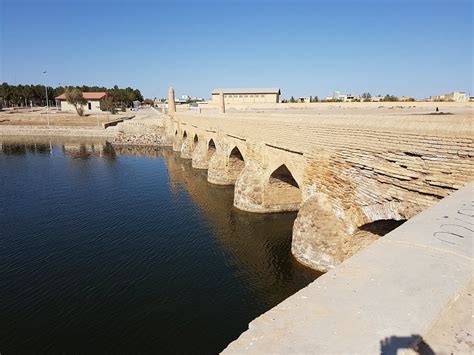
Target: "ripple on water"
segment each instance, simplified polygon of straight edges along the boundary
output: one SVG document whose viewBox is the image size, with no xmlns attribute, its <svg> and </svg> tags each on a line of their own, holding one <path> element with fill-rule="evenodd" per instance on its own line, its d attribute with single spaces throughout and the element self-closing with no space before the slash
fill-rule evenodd
<svg viewBox="0 0 474 355">
<path fill-rule="evenodd" d="M 255 215 L 240 212 L 232 207 L 233 188 L 207 184 L 205 172 L 195 170 L 170 151 L 154 150 L 154 156 L 123 156 L 109 149 L 107 156 L 97 156 L 90 144 L 53 142 L 53 156 L 49 150 L 49 142 L 39 154 L 31 147 L 4 144 L 0 159 L 0 234 L 0 318 L 3 322 L 0 332 L 0 344 L 4 352 L 57 352 L 72 348 L 76 352 L 110 352 L 217 353 L 246 329 L 248 322 L 303 287 L 319 275 L 295 263 L 290 253 L 291 232 L 295 214 Z M 77 151 L 87 152 L 83 157 Z"/>
</svg>

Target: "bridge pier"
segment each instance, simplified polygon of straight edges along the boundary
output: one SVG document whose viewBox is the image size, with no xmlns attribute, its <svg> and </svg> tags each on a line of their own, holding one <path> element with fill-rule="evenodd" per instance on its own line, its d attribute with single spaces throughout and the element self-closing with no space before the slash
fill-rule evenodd
<svg viewBox="0 0 474 355">
<path fill-rule="evenodd" d="M 264 206 L 264 193 L 266 170 L 254 162 L 249 162 L 245 168 L 242 171 L 235 183 L 234 200 L 234 206 L 239 209 L 250 212 L 259 212 L 261 213 L 268 212 Z"/>
<path fill-rule="evenodd" d="M 323 194 L 315 194 L 317 195 L 306 200 L 299 211 L 293 227 L 293 236 L 291 249 L 292 253 L 299 262 L 307 266 L 320 271 L 326 272 L 344 260 L 342 245 L 343 241 L 348 237 L 347 227 L 341 219 L 336 216 L 332 208 L 329 198 Z"/>
<path fill-rule="evenodd" d="M 181 135 L 178 129 L 176 128 L 174 132 L 173 145 L 172 143 L 173 151 L 176 152 L 180 152 L 183 144 L 183 140 Z"/>
<path fill-rule="evenodd" d="M 298 211 L 302 202 L 302 194 L 298 185 L 284 164 L 274 170 L 264 168 L 257 163 L 250 160 L 237 179 L 235 187 L 234 200 L 234 206 L 242 210 L 250 212 L 263 213 Z"/>
<path fill-rule="evenodd" d="M 206 169 L 208 168 L 207 147 L 206 140 L 205 140 L 201 138 L 195 148 L 192 154 L 192 167 L 198 169 Z"/>
<path fill-rule="evenodd" d="M 235 173 L 235 169 L 229 169 L 230 161 L 229 157 L 226 152 L 221 150 L 217 150 L 213 155 L 209 161 L 208 168 L 208 182 L 213 184 L 220 185 L 234 185 L 237 177 Z"/>
<path fill-rule="evenodd" d="M 195 147 L 197 143 L 193 138 L 188 135 L 187 136 L 186 130 L 183 137 L 183 144 L 182 144 L 180 157 L 184 159 L 192 159 L 192 155 Z"/>
</svg>

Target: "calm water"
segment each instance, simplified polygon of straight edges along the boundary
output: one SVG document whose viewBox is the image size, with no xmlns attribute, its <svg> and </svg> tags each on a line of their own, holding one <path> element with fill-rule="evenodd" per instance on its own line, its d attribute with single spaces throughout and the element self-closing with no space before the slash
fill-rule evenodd
<svg viewBox="0 0 474 355">
<path fill-rule="evenodd" d="M 207 184 L 205 172 L 192 169 L 189 163 L 170 151 L 157 149 L 114 149 L 102 142 L 63 142 L 11 143 L 4 139 L 0 153 L 0 353 L 45 353 L 217 353 L 246 329 L 249 322 L 316 278 L 318 274 L 299 265 L 290 254 L 291 230 L 295 214 L 254 215 L 240 212 L 232 207 L 233 188 Z"/>
</svg>

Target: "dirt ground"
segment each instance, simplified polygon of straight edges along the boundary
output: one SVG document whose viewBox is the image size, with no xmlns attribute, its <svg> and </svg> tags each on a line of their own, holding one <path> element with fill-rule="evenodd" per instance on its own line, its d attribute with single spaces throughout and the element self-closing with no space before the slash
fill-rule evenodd
<svg viewBox="0 0 474 355">
<path fill-rule="evenodd" d="M 97 115 L 95 114 L 89 114 L 81 117 L 74 112 L 64 112 L 54 109 L 50 109 L 49 114 L 50 126 L 75 127 L 89 127 L 100 126 L 104 123 L 129 117 L 133 115 L 131 112 L 121 112 L 114 115 L 106 112 L 102 112 Z M 48 119 L 45 108 L 34 108 L 33 111 L 30 109 L 3 109 L 0 113 L 0 125 L 42 126 L 48 126 Z"/>
</svg>

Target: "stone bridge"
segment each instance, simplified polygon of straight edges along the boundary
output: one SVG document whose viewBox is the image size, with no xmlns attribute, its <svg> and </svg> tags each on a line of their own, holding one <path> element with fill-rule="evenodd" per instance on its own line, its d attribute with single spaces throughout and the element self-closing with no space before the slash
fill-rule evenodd
<svg viewBox="0 0 474 355">
<path fill-rule="evenodd" d="M 469 182 L 472 178 L 474 146 L 470 128 L 470 115 L 432 116 L 421 114 L 392 113 L 386 110 L 371 112 L 364 116 L 356 112 L 348 115 L 339 111 L 322 115 L 309 112 L 228 112 L 224 114 L 192 112 L 177 112 L 172 111 L 164 120 L 165 141 L 185 159 L 190 159 L 195 169 L 207 169 L 207 182 L 220 185 L 235 185 L 234 207 L 246 211 L 260 213 L 299 211 L 293 230 L 292 253 L 301 263 L 321 271 L 327 271 L 379 237 Z"/>
</svg>

